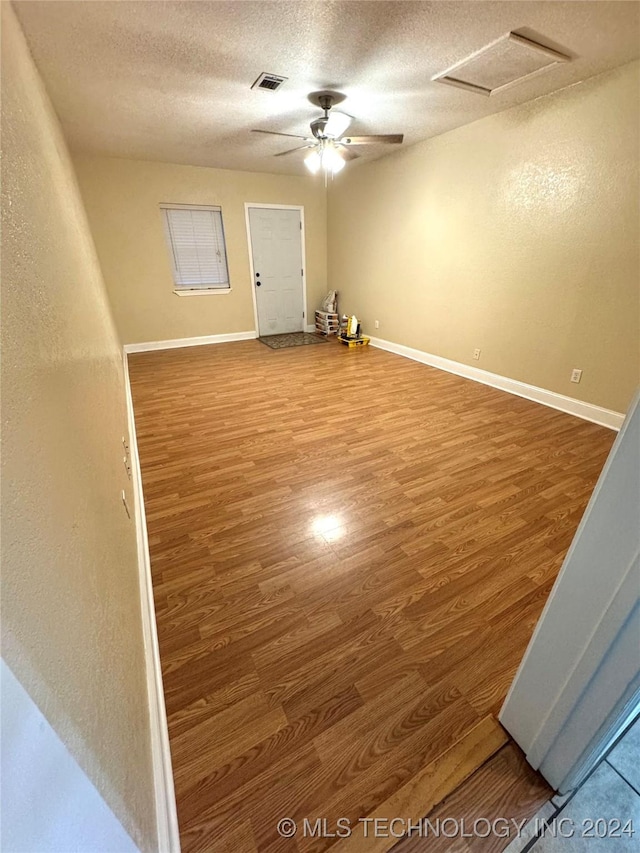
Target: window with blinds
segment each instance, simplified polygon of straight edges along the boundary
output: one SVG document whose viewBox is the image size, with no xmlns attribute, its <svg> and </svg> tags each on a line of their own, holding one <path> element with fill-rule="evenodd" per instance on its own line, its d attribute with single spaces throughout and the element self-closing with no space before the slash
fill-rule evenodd
<svg viewBox="0 0 640 853">
<path fill-rule="evenodd" d="M 165 223 L 165 230 L 171 258 L 176 291 L 189 291 L 222 290 L 230 288 L 221 208 L 213 207 L 174 205 L 161 205 Z"/>
</svg>

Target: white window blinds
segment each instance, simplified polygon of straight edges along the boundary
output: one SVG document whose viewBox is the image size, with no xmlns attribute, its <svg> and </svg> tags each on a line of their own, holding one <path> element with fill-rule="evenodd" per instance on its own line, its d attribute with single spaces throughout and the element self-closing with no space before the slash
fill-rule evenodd
<svg viewBox="0 0 640 853">
<path fill-rule="evenodd" d="M 229 289 L 229 280 L 221 208 L 206 207 L 162 206 L 165 221 L 166 233 L 172 261 L 174 281 L 176 290 Z"/>
</svg>

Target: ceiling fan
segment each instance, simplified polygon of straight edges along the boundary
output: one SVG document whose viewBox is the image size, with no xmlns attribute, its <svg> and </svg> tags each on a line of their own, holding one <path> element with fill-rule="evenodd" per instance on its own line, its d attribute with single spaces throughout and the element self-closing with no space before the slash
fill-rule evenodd
<svg viewBox="0 0 640 853">
<path fill-rule="evenodd" d="M 307 136 L 256 129 L 252 132 L 303 139 L 306 143 L 273 156 L 285 156 L 301 150 L 311 149 L 304 162 L 308 169 L 315 174 L 321 169 L 327 174 L 334 175 L 344 167 L 346 160 L 351 160 L 361 156 L 351 150 L 351 146 L 374 144 L 402 144 L 404 134 L 385 134 L 361 136 L 352 136 L 344 135 L 352 120 L 351 116 L 332 109 L 333 105 L 340 103 L 345 99 L 345 95 L 330 91 L 323 91 L 310 94 L 308 99 L 323 110 L 323 115 L 310 122 L 311 136 Z"/>
</svg>

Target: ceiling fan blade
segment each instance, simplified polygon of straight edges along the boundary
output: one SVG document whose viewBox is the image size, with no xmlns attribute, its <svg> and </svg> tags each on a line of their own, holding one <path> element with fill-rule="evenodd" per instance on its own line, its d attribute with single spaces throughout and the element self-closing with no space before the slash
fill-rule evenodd
<svg viewBox="0 0 640 853">
<path fill-rule="evenodd" d="M 324 128 L 324 133 L 329 136 L 335 138 L 343 136 L 352 121 L 352 117 L 339 111 L 331 110 Z"/>
<path fill-rule="evenodd" d="M 309 137 L 301 135 L 295 134 L 275 132 L 266 130 L 254 129 L 250 132 L 281 136 L 303 139 L 307 140 Z"/>
<path fill-rule="evenodd" d="M 274 156 L 278 157 L 285 156 L 294 152 L 313 147 L 312 145 L 303 145 L 275 154 Z"/>
<path fill-rule="evenodd" d="M 350 149 L 346 146 L 338 146 L 338 150 L 345 161 L 350 161 L 359 158 L 361 155 Z"/>
<path fill-rule="evenodd" d="M 346 136 L 338 140 L 340 144 L 349 145 L 384 144 L 401 144 L 403 141 L 403 134 L 388 134 L 384 135 L 350 136 Z"/>
</svg>

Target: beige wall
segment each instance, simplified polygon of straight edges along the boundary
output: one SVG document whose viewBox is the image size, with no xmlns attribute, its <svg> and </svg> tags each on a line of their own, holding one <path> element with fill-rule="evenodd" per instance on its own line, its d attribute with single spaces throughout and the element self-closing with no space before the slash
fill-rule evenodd
<svg viewBox="0 0 640 853">
<path fill-rule="evenodd" d="M 361 316 L 367 333 L 615 410 L 625 412 L 639 378 L 639 270 L 638 237 L 639 72 L 637 63 L 466 126 L 366 165 L 348 167 L 330 189 L 328 215 L 329 285 L 340 292 L 340 308 Z M 574 366 L 584 371 L 579 386 L 568 381 Z M 480 361 L 471 359 L 475 347 L 482 349 Z"/>
<path fill-rule="evenodd" d="M 78 155 L 74 162 L 118 329 L 123 343 L 156 341 L 253 330 L 255 325 L 244 202 L 300 205 L 305 207 L 306 243 L 306 267 L 308 314 L 314 310 L 326 292 L 326 194 L 320 181 L 307 178 Z M 166 203 L 221 205 L 227 245 L 231 293 L 180 297 L 174 294 L 171 269 L 159 204 Z"/>
<path fill-rule="evenodd" d="M 2 3 L 2 221 L 3 233 L 2 256 L 2 621 L 3 657 L 142 850 L 154 850 L 156 838 L 148 712 L 134 526 L 123 510 L 119 493 L 125 489 L 133 506 L 130 485 L 123 468 L 121 438 L 127 432 L 121 353 L 66 145 L 9 3 Z"/>
</svg>

